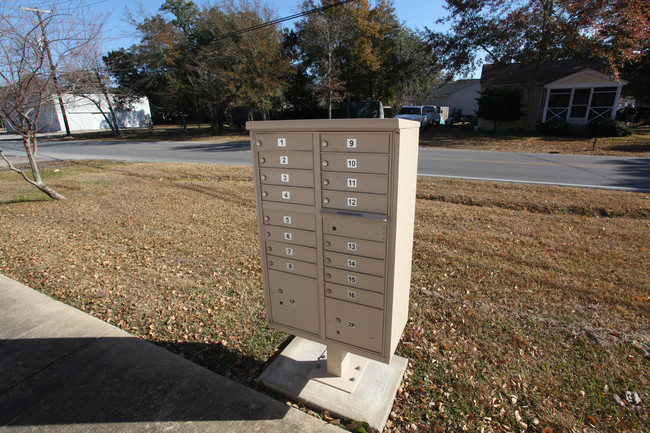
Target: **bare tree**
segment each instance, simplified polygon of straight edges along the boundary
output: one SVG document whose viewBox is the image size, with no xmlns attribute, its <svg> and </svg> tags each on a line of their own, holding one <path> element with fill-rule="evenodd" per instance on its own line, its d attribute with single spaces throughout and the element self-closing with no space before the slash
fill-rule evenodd
<svg viewBox="0 0 650 433">
<path fill-rule="evenodd" d="M 39 4 L 39 13 L 18 7 L 16 2 L 0 2 L 0 114 L 9 128 L 22 136 L 24 148 L 31 170 L 31 176 L 11 162 L 0 147 L 0 156 L 12 170 L 53 199 L 66 198 L 46 185 L 41 178 L 36 158 L 38 152 L 36 133 L 41 130 L 43 122 L 48 121 L 43 117 L 44 109 L 56 104 L 59 99 L 60 90 L 55 76 L 65 73 L 83 53 L 95 52 L 94 46 L 98 41 L 103 19 L 88 16 L 88 10 L 82 1 L 54 0 L 46 4 Z"/>
</svg>

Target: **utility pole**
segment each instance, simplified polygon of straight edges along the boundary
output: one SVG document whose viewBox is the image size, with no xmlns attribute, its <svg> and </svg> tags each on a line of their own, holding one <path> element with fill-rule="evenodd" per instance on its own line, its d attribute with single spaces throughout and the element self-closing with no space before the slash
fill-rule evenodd
<svg viewBox="0 0 650 433">
<path fill-rule="evenodd" d="M 41 14 L 42 13 L 48 13 L 53 14 L 53 11 L 34 8 L 21 7 L 19 9 L 36 13 L 39 20 L 39 24 L 41 28 L 43 40 L 43 44 L 49 61 L 54 85 L 63 119 L 67 137 L 71 137 L 71 133 L 65 108 L 56 73 L 56 68 L 52 57 L 50 48 Z"/>
</svg>

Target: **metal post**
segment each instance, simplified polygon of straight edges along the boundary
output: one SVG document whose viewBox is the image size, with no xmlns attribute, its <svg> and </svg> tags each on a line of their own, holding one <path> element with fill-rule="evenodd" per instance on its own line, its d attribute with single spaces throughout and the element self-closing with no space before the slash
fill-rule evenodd
<svg viewBox="0 0 650 433">
<path fill-rule="evenodd" d="M 346 371 L 349 365 L 350 360 L 350 356 L 349 352 L 340 349 L 329 345 L 327 347 L 327 372 L 334 376 L 341 377 L 344 371 Z"/>
</svg>

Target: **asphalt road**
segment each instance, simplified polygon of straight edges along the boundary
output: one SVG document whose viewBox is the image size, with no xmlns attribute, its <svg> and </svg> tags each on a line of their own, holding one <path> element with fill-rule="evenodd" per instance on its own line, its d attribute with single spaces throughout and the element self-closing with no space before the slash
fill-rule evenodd
<svg viewBox="0 0 650 433">
<path fill-rule="evenodd" d="M 552 154 L 530 154 L 506 152 L 493 152 L 420 148 L 418 174 L 424 176 L 552 185 L 650 192 L 650 158 L 631 158 Z M 40 160 L 91 159 L 107 159 L 131 161 L 173 161 L 241 165 L 252 165 L 249 142 L 212 143 L 188 142 L 168 142 L 146 143 L 114 141 L 71 141 L 67 142 L 40 140 L 39 145 Z M 14 136 L 0 135 L 0 146 L 8 157 L 24 156 L 21 141 Z"/>
</svg>

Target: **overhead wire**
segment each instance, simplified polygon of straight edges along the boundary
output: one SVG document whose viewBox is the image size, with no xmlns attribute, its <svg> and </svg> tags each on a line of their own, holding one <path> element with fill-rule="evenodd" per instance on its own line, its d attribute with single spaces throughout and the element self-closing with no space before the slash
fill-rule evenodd
<svg viewBox="0 0 650 433">
<path fill-rule="evenodd" d="M 275 25 L 283 22 L 288 21 L 306 16 L 349 3 L 356 0 L 343 0 L 337 2 L 291 15 L 286 17 L 273 20 L 267 22 L 252 26 L 227 33 L 215 38 L 214 40 L 219 40 L 256 30 Z"/>
</svg>

